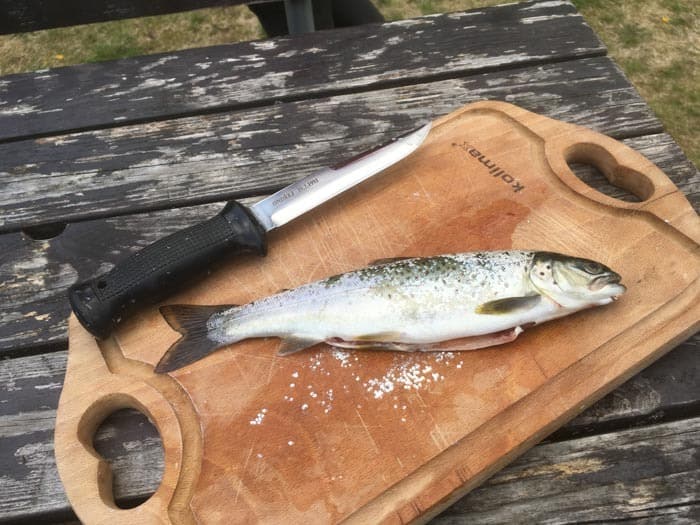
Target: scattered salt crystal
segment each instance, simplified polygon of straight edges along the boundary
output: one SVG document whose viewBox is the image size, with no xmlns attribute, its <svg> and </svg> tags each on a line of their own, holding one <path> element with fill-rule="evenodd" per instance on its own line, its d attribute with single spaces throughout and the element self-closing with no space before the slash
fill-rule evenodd
<svg viewBox="0 0 700 525">
<path fill-rule="evenodd" d="M 313 398 L 317 398 L 317 394 L 313 391 L 308 394 Z"/>
<path fill-rule="evenodd" d="M 295 383 L 290 383 L 290 388 L 294 388 L 295 387 Z"/>
<path fill-rule="evenodd" d="M 267 409 L 262 409 L 256 416 L 254 419 L 250 420 L 250 425 L 260 425 L 262 422 L 264 418 L 267 411 Z"/>
<path fill-rule="evenodd" d="M 346 368 L 352 366 L 350 362 L 351 353 L 350 352 L 337 349 L 332 350 L 332 356 L 338 361 L 339 361 L 342 368 Z M 355 357 L 354 361 L 357 361 L 357 357 Z"/>
<path fill-rule="evenodd" d="M 303 405 L 302 403 L 301 410 L 303 410 L 304 411 L 308 409 L 309 405 L 305 403 Z"/>
<path fill-rule="evenodd" d="M 264 457 L 263 454 L 259 453 L 257 455 L 258 458 L 262 458 Z"/>
<path fill-rule="evenodd" d="M 287 444 L 290 446 L 293 446 L 294 445 L 294 441 L 290 440 L 289 440 Z"/>
<path fill-rule="evenodd" d="M 299 377 L 299 373 L 296 371 L 291 374 L 293 378 L 297 378 Z"/>
</svg>

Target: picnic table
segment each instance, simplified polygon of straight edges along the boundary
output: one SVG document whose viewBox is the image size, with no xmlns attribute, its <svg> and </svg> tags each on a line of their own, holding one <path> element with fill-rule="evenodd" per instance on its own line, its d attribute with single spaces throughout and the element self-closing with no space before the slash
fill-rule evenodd
<svg viewBox="0 0 700 525">
<path fill-rule="evenodd" d="M 68 353 L 66 288 L 105 271 L 120 259 L 165 235 L 214 215 L 228 198 L 253 201 L 321 167 L 350 156 L 470 102 L 485 99 L 504 100 L 557 119 L 588 127 L 624 142 L 656 163 L 685 193 L 697 211 L 700 201 L 700 175 L 610 57 L 600 40 L 568 1 L 522 3 L 413 19 L 12 75 L 0 78 L 0 366 L 0 523 L 19 521 L 35 523 L 76 520 L 59 479 L 53 454 L 53 429 Z M 595 522 L 629 520 L 691 523 L 700 516 L 700 358 L 697 333 L 589 408 L 434 519 L 434 523 Z M 124 506 L 144 501 L 158 486 L 164 460 L 158 433 L 139 412 L 127 410 L 116 413 L 103 424 L 95 439 L 95 448 L 113 463 L 115 499 Z M 618 196 L 624 193 L 590 172 L 582 172 L 594 187 Z"/>
</svg>

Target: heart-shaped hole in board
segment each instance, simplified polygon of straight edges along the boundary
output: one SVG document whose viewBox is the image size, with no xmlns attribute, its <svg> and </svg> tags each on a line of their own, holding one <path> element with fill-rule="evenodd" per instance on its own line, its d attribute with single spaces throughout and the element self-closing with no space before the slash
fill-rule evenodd
<svg viewBox="0 0 700 525">
<path fill-rule="evenodd" d="M 565 159 L 570 169 L 580 180 L 593 189 L 610 197 L 627 202 L 642 202 L 650 198 L 655 190 L 654 184 L 648 176 L 630 167 L 618 163 L 614 156 L 600 145 L 589 143 L 579 143 L 572 146 L 566 151 Z"/>
<path fill-rule="evenodd" d="M 112 484 L 113 497 L 117 506 L 122 509 L 134 508 L 148 500 L 153 494 L 159 485 L 163 475 L 164 465 L 164 454 L 161 438 L 156 428 L 142 412 L 131 408 L 117 410 L 108 415 L 98 427 L 93 437 L 93 447 L 110 465 L 113 477 Z"/>
</svg>

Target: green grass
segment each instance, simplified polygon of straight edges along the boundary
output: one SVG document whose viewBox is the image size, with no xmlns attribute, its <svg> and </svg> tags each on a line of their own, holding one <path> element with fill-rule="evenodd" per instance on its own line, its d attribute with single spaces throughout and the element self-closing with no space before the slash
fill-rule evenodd
<svg viewBox="0 0 700 525">
<path fill-rule="evenodd" d="M 668 131 L 681 146 L 687 155 L 696 165 L 700 165 L 700 71 L 700 3 L 695 0 L 654 0 L 643 2 L 636 0 L 624 0 L 613 2 L 598 0 L 572 0 L 579 10 L 606 45 L 612 58 L 619 64 L 632 83 L 656 113 Z"/>
<path fill-rule="evenodd" d="M 700 163 L 700 2 L 696 0 L 572 0 L 580 12 L 606 45 L 610 54 L 660 118 L 666 128 L 696 165 Z M 92 62 L 180 49 L 262 38 L 264 34 L 254 15 L 243 5 L 168 15 L 49 30 L 17 35 L 0 36 L 0 75 L 77 63 Z M 499 4 L 508 0 L 374 0 L 387 20 L 402 19 L 429 14 L 470 9 Z"/>
</svg>

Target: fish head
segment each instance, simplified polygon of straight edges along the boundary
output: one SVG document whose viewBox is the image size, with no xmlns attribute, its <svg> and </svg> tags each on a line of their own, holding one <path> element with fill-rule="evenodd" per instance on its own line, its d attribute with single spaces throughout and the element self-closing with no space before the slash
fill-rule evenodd
<svg viewBox="0 0 700 525">
<path fill-rule="evenodd" d="M 626 291 L 626 287 L 620 283 L 621 276 L 606 266 L 596 261 L 549 252 L 536 252 L 528 274 L 529 279 L 538 291 L 551 299 L 563 307 L 572 310 L 577 310 L 593 306 L 608 304 L 616 299 Z"/>
</svg>

